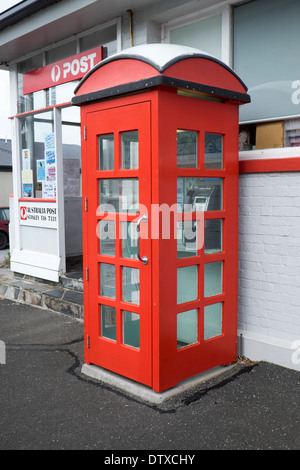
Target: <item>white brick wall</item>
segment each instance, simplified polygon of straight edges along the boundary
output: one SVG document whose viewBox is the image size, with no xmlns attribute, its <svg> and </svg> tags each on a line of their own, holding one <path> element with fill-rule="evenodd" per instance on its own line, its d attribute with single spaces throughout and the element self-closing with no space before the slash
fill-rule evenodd
<svg viewBox="0 0 300 470">
<path fill-rule="evenodd" d="M 300 370 L 300 184 L 300 172 L 287 173 L 248 174 L 240 175 L 239 252 L 239 291 L 238 324 L 242 347 L 241 353 L 252 360 L 264 360 L 295 369 Z"/>
</svg>

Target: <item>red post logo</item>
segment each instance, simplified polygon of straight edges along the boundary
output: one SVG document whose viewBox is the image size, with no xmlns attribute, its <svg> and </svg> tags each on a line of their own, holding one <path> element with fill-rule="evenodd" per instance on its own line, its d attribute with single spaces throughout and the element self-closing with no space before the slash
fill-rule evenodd
<svg viewBox="0 0 300 470">
<path fill-rule="evenodd" d="M 23 207 L 25 206 L 21 207 L 20 208 L 20 216 L 21 220 L 27 220 L 27 207 Z"/>
</svg>

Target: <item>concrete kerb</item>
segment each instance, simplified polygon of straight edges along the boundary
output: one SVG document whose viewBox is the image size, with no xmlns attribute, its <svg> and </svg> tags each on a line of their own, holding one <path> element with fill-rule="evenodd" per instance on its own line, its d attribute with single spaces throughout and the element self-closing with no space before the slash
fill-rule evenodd
<svg viewBox="0 0 300 470">
<path fill-rule="evenodd" d="M 179 398 L 186 394 L 191 393 L 200 385 L 208 382 L 214 379 L 222 380 L 222 377 L 228 376 L 228 372 L 232 371 L 237 367 L 236 363 L 225 366 L 220 366 L 187 379 L 179 383 L 177 386 L 165 391 L 161 393 L 157 393 L 148 387 L 97 366 L 88 364 L 83 364 L 81 371 L 82 374 L 105 384 L 139 400 L 154 405 L 160 405 L 165 403 L 174 398 Z"/>
</svg>

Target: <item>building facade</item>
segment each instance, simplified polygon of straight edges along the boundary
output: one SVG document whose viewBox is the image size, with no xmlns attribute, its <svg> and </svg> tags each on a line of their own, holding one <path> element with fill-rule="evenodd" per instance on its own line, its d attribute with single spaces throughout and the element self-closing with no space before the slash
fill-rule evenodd
<svg viewBox="0 0 300 470">
<path fill-rule="evenodd" d="M 256 0 L 250 1 L 228 0 L 131 0 L 127 2 L 88 0 L 83 3 L 78 0 L 25 0 L 0 15 L 0 67 L 10 71 L 13 173 L 13 196 L 11 204 L 14 232 L 11 236 L 11 267 L 13 271 L 55 281 L 66 271 L 66 259 L 82 254 L 81 216 L 85 206 L 81 196 L 81 134 L 80 109 L 70 103 L 80 79 L 99 61 L 129 47 L 150 43 L 171 43 L 194 47 L 212 55 L 234 69 L 247 85 L 251 103 L 240 108 L 240 143 L 239 288 L 239 332 L 240 353 L 254 360 L 265 360 L 300 370 L 300 68 L 298 56 L 300 5 L 297 0 Z"/>
</svg>

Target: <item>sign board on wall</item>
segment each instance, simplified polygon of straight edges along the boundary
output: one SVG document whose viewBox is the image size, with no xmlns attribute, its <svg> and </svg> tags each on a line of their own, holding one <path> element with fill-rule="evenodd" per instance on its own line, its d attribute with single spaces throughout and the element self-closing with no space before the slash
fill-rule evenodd
<svg viewBox="0 0 300 470">
<path fill-rule="evenodd" d="M 102 46 L 56 62 L 24 74 L 23 75 L 23 94 L 25 95 L 75 80 L 79 80 L 97 64 L 103 59 L 103 48 Z"/>
<path fill-rule="evenodd" d="M 57 220 L 57 206 L 55 202 L 29 201 L 19 201 L 20 226 L 21 225 L 49 228 L 56 229 L 58 225 Z"/>
</svg>

